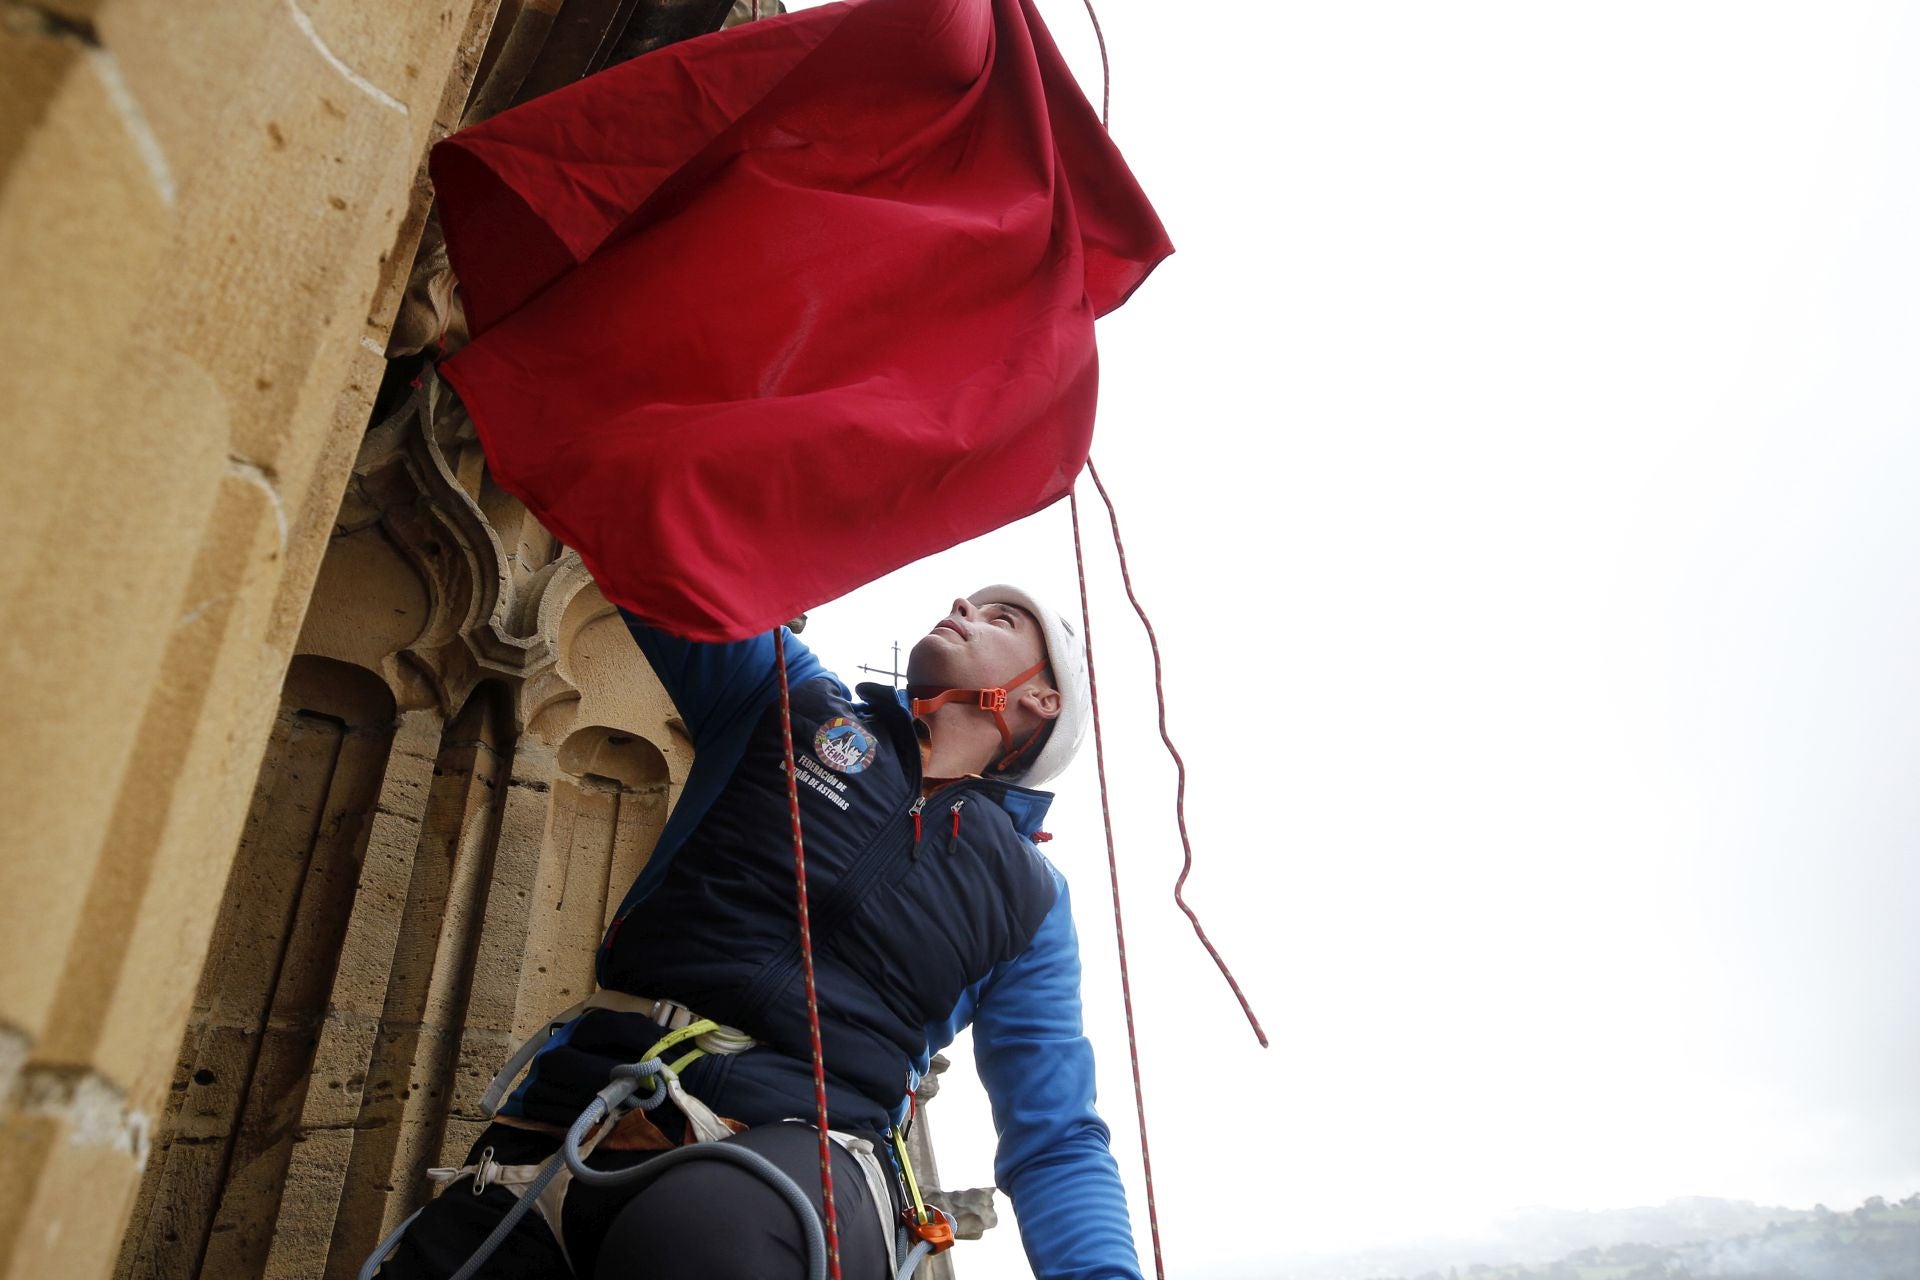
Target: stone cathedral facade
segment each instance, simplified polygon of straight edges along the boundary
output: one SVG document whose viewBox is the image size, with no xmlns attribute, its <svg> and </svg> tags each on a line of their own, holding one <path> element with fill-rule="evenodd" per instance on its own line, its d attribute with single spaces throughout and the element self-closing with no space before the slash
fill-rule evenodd
<svg viewBox="0 0 1920 1280">
<path fill-rule="evenodd" d="M 482 1123 L 475 1103 L 490 1075 L 527 1030 L 592 990 L 592 946 L 648 854 L 692 759 L 691 747 L 622 623 L 572 556 L 490 481 L 466 416 L 433 383 L 368 434 L 356 459 L 279 701 L 188 1021 L 117 1274 L 128 1276 L 350 1276 L 390 1222 L 419 1205 L 429 1166 L 458 1164 Z"/>
<path fill-rule="evenodd" d="M 481 1124 L 478 1095 L 513 1043 L 591 989 L 593 943 L 656 839 L 693 759 L 689 740 L 621 622 L 573 555 L 492 482 L 469 420 L 416 353 L 459 324 L 432 221 L 424 154 L 446 131 L 627 56 L 779 6 L 740 0 L 236 0 L 211 6 L 159 0 L 0 1 L 0 415 L 6 425 L 0 527 L 9 553 L 0 595 L 4 776 L 0 808 L 0 1278 L 350 1277 L 379 1237 L 425 1199 L 428 1167 L 458 1163 Z"/>
</svg>

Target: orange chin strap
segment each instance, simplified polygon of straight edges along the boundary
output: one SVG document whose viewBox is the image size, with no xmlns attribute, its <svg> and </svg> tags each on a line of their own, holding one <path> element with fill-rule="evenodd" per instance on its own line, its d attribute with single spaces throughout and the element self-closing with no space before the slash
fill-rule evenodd
<svg viewBox="0 0 1920 1280">
<path fill-rule="evenodd" d="M 1004 715 L 1009 699 L 1009 689 L 1017 689 L 1042 672 L 1048 663 L 1044 659 L 1008 681 L 1005 687 L 971 688 L 951 688 L 939 691 L 928 697 L 913 696 L 916 688 L 925 690 L 927 686 L 909 686 L 910 707 L 913 717 L 923 718 L 949 703 L 965 702 L 992 715 L 1001 738 L 1004 754 L 995 764 L 995 770 L 1003 770 L 1033 747 L 1047 726 L 1043 724 L 1016 749 L 1013 742 L 1013 735 Z"/>
</svg>

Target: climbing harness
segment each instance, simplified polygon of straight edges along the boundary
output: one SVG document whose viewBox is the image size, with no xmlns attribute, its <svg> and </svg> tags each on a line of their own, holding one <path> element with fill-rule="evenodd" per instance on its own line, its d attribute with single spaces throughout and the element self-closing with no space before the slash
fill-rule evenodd
<svg viewBox="0 0 1920 1280">
<path fill-rule="evenodd" d="M 489 1146 L 471 1166 L 429 1169 L 427 1176 L 441 1188 L 470 1175 L 475 1196 L 496 1185 L 511 1190 L 518 1199 L 453 1279 L 468 1280 L 495 1252 L 529 1211 L 538 1210 L 571 1266 L 562 1217 L 567 1185 L 576 1179 L 589 1185 L 608 1185 L 608 1173 L 587 1168 L 584 1159 L 622 1116 L 633 1110 L 652 1110 L 669 1099 L 681 1110 L 694 1143 L 629 1170 L 619 1170 L 612 1182 L 632 1181 L 648 1170 L 648 1180 L 685 1158 L 714 1157 L 742 1164 L 772 1182 L 785 1197 L 792 1181 L 755 1152 L 711 1146 L 732 1133 L 731 1128 L 681 1085 L 679 1074 L 702 1056 L 740 1054 L 758 1043 L 753 1038 L 670 1001 L 601 990 L 548 1021 L 511 1054 L 482 1097 L 481 1107 L 491 1119 L 513 1084 L 550 1037 L 579 1017 L 598 1008 L 645 1015 L 670 1029 L 637 1062 L 616 1067 L 609 1082 L 575 1121 L 557 1153 L 539 1165 L 500 1165 Z M 381 1241 L 359 1271 L 360 1280 L 372 1278 L 419 1214 L 418 1210 Z M 637 1102 L 632 1096 L 645 1081 L 652 1091 Z M 688 1049 L 668 1063 L 663 1055 L 684 1045 Z M 809 1223 L 814 1214 L 801 1196 Z"/>
<path fill-rule="evenodd" d="M 753 1047 L 758 1042 L 743 1032 L 700 1017 L 691 1010 L 671 1000 L 631 995 L 621 991 L 599 990 L 549 1020 L 514 1051 L 492 1079 L 479 1104 L 488 1119 L 496 1115 L 511 1088 L 553 1035 L 581 1016 L 596 1009 L 644 1015 L 671 1032 L 680 1032 L 696 1022 L 705 1024 L 689 1036 L 700 1051 L 720 1055 L 737 1054 Z M 698 1053 L 681 1058 L 673 1064 L 678 1071 L 697 1058 Z"/>
<path fill-rule="evenodd" d="M 825 1280 L 830 1275 L 828 1241 L 821 1219 L 794 1180 L 762 1154 L 719 1142 L 733 1131 L 681 1085 L 679 1073 L 704 1054 L 741 1052 L 754 1041 L 669 1001 L 650 1001 L 616 992 L 600 992 L 568 1012 L 574 1016 L 596 1007 L 642 1012 L 671 1005 L 673 1019 L 690 1019 L 655 1042 L 640 1061 L 613 1068 L 609 1082 L 573 1122 L 554 1155 L 537 1165 L 501 1166 L 487 1147 L 474 1164 L 462 1168 L 429 1170 L 429 1177 L 443 1188 L 470 1175 L 475 1196 L 496 1185 L 512 1190 L 518 1199 L 451 1280 L 472 1280 L 529 1213 L 538 1208 L 569 1263 L 560 1212 L 565 1187 L 570 1180 L 597 1187 L 631 1186 L 638 1190 L 676 1166 L 695 1159 L 717 1159 L 740 1166 L 767 1182 L 794 1212 L 802 1233 L 810 1280 Z M 627 1113 L 654 1109 L 670 1099 L 685 1114 L 695 1142 L 627 1168 L 605 1170 L 590 1168 L 585 1159 Z M 831 1131 L 829 1138 L 856 1158 L 882 1219 L 895 1280 L 909 1280 L 921 1259 L 938 1249 L 938 1223 L 914 1233 L 906 1225 L 887 1223 L 891 1202 L 872 1144 L 856 1135 Z M 380 1242 L 358 1272 L 359 1280 L 371 1280 L 421 1212 L 414 1212 Z M 502 1096 L 531 1055 L 516 1053 L 488 1091 L 488 1097 Z M 571 1017 L 553 1018 L 531 1042 L 537 1045 Z M 668 1051 L 690 1044 L 690 1051 L 668 1063 Z M 950 1239 L 952 1221 L 942 1217 Z"/>
</svg>

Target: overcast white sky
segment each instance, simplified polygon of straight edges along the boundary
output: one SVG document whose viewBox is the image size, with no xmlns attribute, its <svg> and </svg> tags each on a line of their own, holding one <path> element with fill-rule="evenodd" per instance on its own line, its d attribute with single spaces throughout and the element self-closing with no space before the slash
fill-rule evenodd
<svg viewBox="0 0 1920 1280">
<path fill-rule="evenodd" d="M 1100 332 L 1105 370 L 1095 456 L 1122 509 L 1136 579 L 1163 637 L 1174 737 L 1188 757 L 1198 869 L 1188 891 L 1274 1035 L 1262 1054 L 1167 893 L 1179 864 L 1170 767 L 1158 750 L 1146 653 L 1101 535 L 1093 602 L 1169 1274 L 1217 1278 L 1279 1275 L 1284 1255 L 1469 1230 L 1515 1205 L 1610 1208 L 1698 1193 L 1804 1206 L 1920 1191 L 1920 792 L 1913 779 L 1920 736 L 1920 162 L 1920 15 L 1912 4 L 1100 3 L 1115 70 L 1113 129 L 1180 249 Z M 814 613 L 808 641 L 846 673 L 925 630 L 953 594 L 1005 577 L 1072 599 L 1072 554 L 1064 507 L 918 566 Z M 1124 1169 L 1139 1170 L 1091 754 L 1063 785 L 1050 851 L 1074 879 L 1104 1100 Z M 989 1184 L 992 1139 L 963 1054 L 933 1115 L 948 1185 Z M 1097 98 L 1099 60 L 1078 3 L 1046 0 L 1044 15 Z M 971 1277 L 1027 1274 L 1009 1225 L 957 1256 Z"/>
</svg>

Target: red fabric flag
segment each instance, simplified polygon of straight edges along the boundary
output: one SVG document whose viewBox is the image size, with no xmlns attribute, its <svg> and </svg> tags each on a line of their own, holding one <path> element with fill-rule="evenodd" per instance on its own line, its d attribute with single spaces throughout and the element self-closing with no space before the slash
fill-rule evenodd
<svg viewBox="0 0 1920 1280">
<path fill-rule="evenodd" d="M 444 227 L 476 339 L 442 367 L 474 417 L 496 479 L 583 557 L 608 598 L 682 637 L 723 641 L 759 632 L 900 566 L 1037 510 L 1067 493 L 1088 452 L 1097 390 L 1093 319 L 1120 305 L 1171 248 L 1159 221 L 1027 0 L 856 0 L 756 22 L 654 51 L 447 138 L 431 157 Z"/>
</svg>

